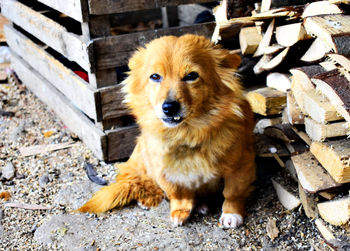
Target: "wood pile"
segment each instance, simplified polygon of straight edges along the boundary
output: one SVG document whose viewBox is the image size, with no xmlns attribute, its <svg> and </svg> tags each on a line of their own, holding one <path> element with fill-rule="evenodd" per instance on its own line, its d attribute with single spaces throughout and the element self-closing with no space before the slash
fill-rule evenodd
<svg viewBox="0 0 350 251">
<path fill-rule="evenodd" d="M 214 10 L 217 24 L 213 36 L 213 40 L 235 49 L 239 45 L 243 63 L 248 61 L 247 65 L 242 65 L 241 69 L 250 67 L 249 73 L 255 77 L 245 75 L 239 70 L 245 84 L 249 84 L 246 95 L 256 115 L 257 153 L 259 157 L 274 157 L 281 166 L 293 172 L 299 185 L 299 198 L 308 217 L 318 219 L 317 224 L 321 232 L 325 229 L 320 218 L 334 225 L 342 225 L 350 222 L 350 198 L 349 193 L 350 173 L 350 141 L 348 137 L 350 133 L 350 16 L 347 12 L 349 8 L 347 1 L 313 1 L 306 4 L 301 1 L 283 1 L 263 0 L 252 12 L 251 16 L 236 18 L 231 18 L 227 15 L 230 1 L 222 1 L 221 5 Z M 293 208 L 299 205 L 293 196 L 282 189 L 278 181 L 272 180 L 282 204 L 288 200 Z M 282 1 L 285 6 L 278 6 Z"/>
</svg>

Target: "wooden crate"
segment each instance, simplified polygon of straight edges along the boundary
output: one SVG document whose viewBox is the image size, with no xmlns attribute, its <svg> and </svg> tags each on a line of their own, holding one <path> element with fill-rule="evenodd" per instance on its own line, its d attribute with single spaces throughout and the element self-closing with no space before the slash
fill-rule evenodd
<svg viewBox="0 0 350 251">
<path fill-rule="evenodd" d="M 113 28 L 115 24 L 131 24 L 134 19 L 130 16 L 137 16 L 136 21 L 151 20 L 164 17 L 164 9 L 158 7 L 199 2 L 210 2 L 205 0 L 199 1 L 182 0 L 176 1 L 151 1 L 73 0 L 69 1 L 57 0 L 52 1 L 44 0 L 0 0 L 1 12 L 12 22 L 4 27 L 7 41 L 13 53 L 13 67 L 25 84 L 43 101 L 58 114 L 62 121 L 86 143 L 98 158 L 111 161 L 128 157 L 134 146 L 134 140 L 138 133 L 137 126 L 133 124 L 129 112 L 122 103 L 123 98 L 118 71 L 118 67 L 124 68 L 130 56 L 136 48 L 153 39 L 167 34 L 178 35 L 186 33 L 195 33 L 210 37 L 214 28 L 214 23 L 209 23 L 180 27 L 173 27 L 158 29 L 148 29 L 141 31 L 118 35 L 114 35 Z M 78 76 L 75 71 L 85 72 L 88 76 L 88 82 Z M 167 7 L 168 11 L 175 9 Z"/>
</svg>

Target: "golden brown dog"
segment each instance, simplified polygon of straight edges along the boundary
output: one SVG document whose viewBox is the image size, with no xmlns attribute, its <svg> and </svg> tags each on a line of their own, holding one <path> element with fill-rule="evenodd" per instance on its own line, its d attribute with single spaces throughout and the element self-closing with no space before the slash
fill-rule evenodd
<svg viewBox="0 0 350 251">
<path fill-rule="evenodd" d="M 240 63 L 240 57 L 213 44 L 203 36 L 185 35 L 180 37 L 168 36 L 154 40 L 136 52 L 129 62 L 130 73 L 125 82 L 126 103 L 136 117 L 141 130 L 134 152 L 127 162 L 119 165 L 120 172 L 115 183 L 103 188 L 94 195 L 79 211 L 84 212 L 101 213 L 117 206 L 122 206 L 135 199 L 145 207 L 156 206 L 163 199 L 163 190 L 170 201 L 170 218 L 175 225 L 182 225 L 189 217 L 196 204 L 196 198 L 205 196 L 221 187 L 224 199 L 220 221 L 225 227 L 236 227 L 242 224 L 245 213 L 245 201 L 251 189 L 251 184 L 255 179 L 254 151 L 253 146 L 253 115 L 249 105 L 242 93 L 240 82 L 236 79 L 234 72 Z"/>
</svg>

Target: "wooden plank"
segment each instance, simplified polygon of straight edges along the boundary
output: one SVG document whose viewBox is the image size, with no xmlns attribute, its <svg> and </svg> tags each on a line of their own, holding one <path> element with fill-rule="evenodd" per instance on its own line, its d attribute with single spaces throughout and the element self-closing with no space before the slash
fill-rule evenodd
<svg viewBox="0 0 350 251">
<path fill-rule="evenodd" d="M 258 29 L 254 26 L 250 27 L 246 27 L 242 28 L 239 34 L 239 40 L 241 51 L 243 55 L 252 54 L 253 54 L 259 45 L 260 42 L 262 38 L 262 36 L 258 31 Z"/>
<path fill-rule="evenodd" d="M 317 194 L 313 194 L 306 192 L 300 183 L 298 184 L 299 192 L 299 197 L 305 213 L 307 217 L 311 218 L 312 219 L 318 218 L 318 211 L 317 206 L 318 198 Z"/>
<path fill-rule="evenodd" d="M 343 136 L 346 136 L 348 131 L 346 126 L 346 122 L 335 122 L 327 124 L 318 123 L 318 122 L 310 118 L 306 117 L 305 117 L 304 121 L 305 125 L 305 130 L 309 137 L 314 141 L 323 141 L 328 138 Z"/>
<path fill-rule="evenodd" d="M 118 128 L 110 131 L 106 131 L 107 136 L 108 140 L 108 159 L 109 161 L 113 161 L 129 157 L 131 154 L 133 150 L 136 143 L 136 138 L 139 134 L 139 130 L 137 125 L 126 126 L 128 127 Z"/>
<path fill-rule="evenodd" d="M 324 220 L 333 225 L 335 225 L 339 226 L 347 223 L 350 219 L 350 198 L 349 196 L 344 198 L 320 203 L 317 204 L 319 213 Z"/>
<path fill-rule="evenodd" d="M 10 20 L 25 30 L 69 59 L 69 60 L 74 61 L 87 71 L 89 72 L 91 69 L 89 58 L 89 53 L 90 47 L 82 41 L 81 37 L 66 30 L 66 28 L 49 18 L 30 8 L 19 2 L 12 0 L 3 0 L 1 3 L 2 13 Z"/>
<path fill-rule="evenodd" d="M 132 54 L 138 47 L 142 46 L 146 43 L 156 38 L 167 35 L 173 35 L 178 36 L 183 34 L 192 33 L 206 36 L 210 38 L 215 27 L 215 23 L 210 23 L 198 24 L 190 26 L 169 28 L 167 29 L 158 29 L 141 32 L 126 34 L 122 35 L 96 39 L 93 42 L 93 47 L 96 58 L 96 66 L 97 70 L 113 68 L 119 66 L 127 64 L 129 58 Z"/>
<path fill-rule="evenodd" d="M 106 149 L 107 143 L 107 138 L 103 131 L 95 127 L 93 123 L 80 111 L 75 106 L 71 104 L 69 100 L 54 87 L 35 70 L 21 59 L 18 55 L 12 52 L 12 65 L 18 75 L 27 87 L 40 99 L 50 107 L 60 118 L 63 122 L 70 130 L 78 135 L 86 145 L 90 148 L 97 158 L 105 160 L 107 159 L 107 153 Z"/>
<path fill-rule="evenodd" d="M 311 145 L 310 150 L 315 156 L 318 160 L 337 182 L 342 183 L 350 182 L 350 140 L 346 139 L 340 140 L 334 140 L 326 142 L 313 142 Z"/>
<path fill-rule="evenodd" d="M 291 89 L 297 103 L 300 109 L 304 115 L 309 115 L 316 121 L 324 124 L 330 121 L 334 121 L 341 120 L 342 116 L 338 113 L 334 106 L 331 104 L 328 98 L 322 95 L 319 95 L 313 85 L 305 89 L 305 82 L 301 81 L 297 81 L 299 80 L 293 76 L 292 81 Z"/>
<path fill-rule="evenodd" d="M 269 87 L 263 87 L 265 88 L 260 88 L 256 90 L 251 91 L 247 93 L 246 97 L 252 108 L 254 113 L 260 114 L 265 116 L 269 115 L 273 115 L 280 114 L 286 105 L 286 94 Z"/>
<path fill-rule="evenodd" d="M 36 71 L 40 72 L 42 76 L 48 80 L 74 104 L 78 108 L 95 121 L 101 121 L 102 117 L 101 109 L 98 104 L 99 100 L 99 95 L 98 91 L 69 69 L 38 45 L 9 25 L 6 25 L 5 30 L 7 38 L 7 41 L 11 49 L 28 62 Z"/>
<path fill-rule="evenodd" d="M 104 0 L 102 5 L 101 0 L 88 0 L 89 10 L 92 15 L 110 14 L 117 13 L 127 12 L 145 9 L 157 8 L 169 6 L 175 6 L 184 4 L 199 3 L 212 2 L 212 0 L 171 0 L 173 1 L 165 0 L 149 0 L 145 1 L 137 0 L 121 0 L 117 1 L 113 0 Z"/>
<path fill-rule="evenodd" d="M 80 22 L 85 22 L 88 18 L 88 12 L 87 5 L 85 0 L 68 0 L 70 1 L 64 0 L 36 0 L 58 11 L 63 13 L 72 18 Z"/>
<path fill-rule="evenodd" d="M 345 76 L 344 76 L 337 70 L 327 72 L 314 77 L 312 80 L 316 85 L 318 90 L 328 98 L 330 102 L 341 115 L 350 123 L 350 83 Z"/>
<path fill-rule="evenodd" d="M 337 51 L 337 47 L 333 40 L 334 36 L 348 35 L 350 32 L 350 16 L 339 14 L 335 15 L 329 15 L 317 16 L 307 17 L 304 21 L 304 26 L 308 34 L 316 36 L 324 41 L 327 45 L 333 49 L 333 51 Z"/>
<path fill-rule="evenodd" d="M 126 107 L 123 102 L 124 100 L 124 95 L 121 90 L 122 86 L 121 84 L 120 84 L 109 87 L 99 89 L 101 106 L 102 112 L 102 120 L 109 120 L 131 114 L 130 113 L 130 112 Z"/>
<path fill-rule="evenodd" d="M 317 160 L 313 154 L 309 152 L 304 152 L 304 153 L 290 157 L 294 165 L 295 169 L 297 173 L 298 179 L 303 189 L 309 193 L 315 193 L 321 191 L 327 190 L 341 185 L 334 180 L 321 165 Z"/>
</svg>

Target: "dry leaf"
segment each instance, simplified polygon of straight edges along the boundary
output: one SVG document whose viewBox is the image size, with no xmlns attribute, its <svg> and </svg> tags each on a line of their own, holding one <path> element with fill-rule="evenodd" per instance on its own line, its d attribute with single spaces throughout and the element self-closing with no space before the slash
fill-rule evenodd
<svg viewBox="0 0 350 251">
<path fill-rule="evenodd" d="M 4 201 L 8 201 L 11 197 L 11 196 L 10 192 L 6 191 L 0 193 L 0 198 L 6 200 Z"/>
<path fill-rule="evenodd" d="M 279 232 L 278 228 L 276 226 L 276 220 L 272 219 L 269 219 L 269 220 L 266 225 L 266 229 L 267 233 L 271 240 L 273 240 L 278 236 Z"/>
<path fill-rule="evenodd" d="M 54 133 L 54 132 L 50 130 L 48 131 L 43 132 L 44 137 L 46 138 L 51 137 Z"/>
</svg>

